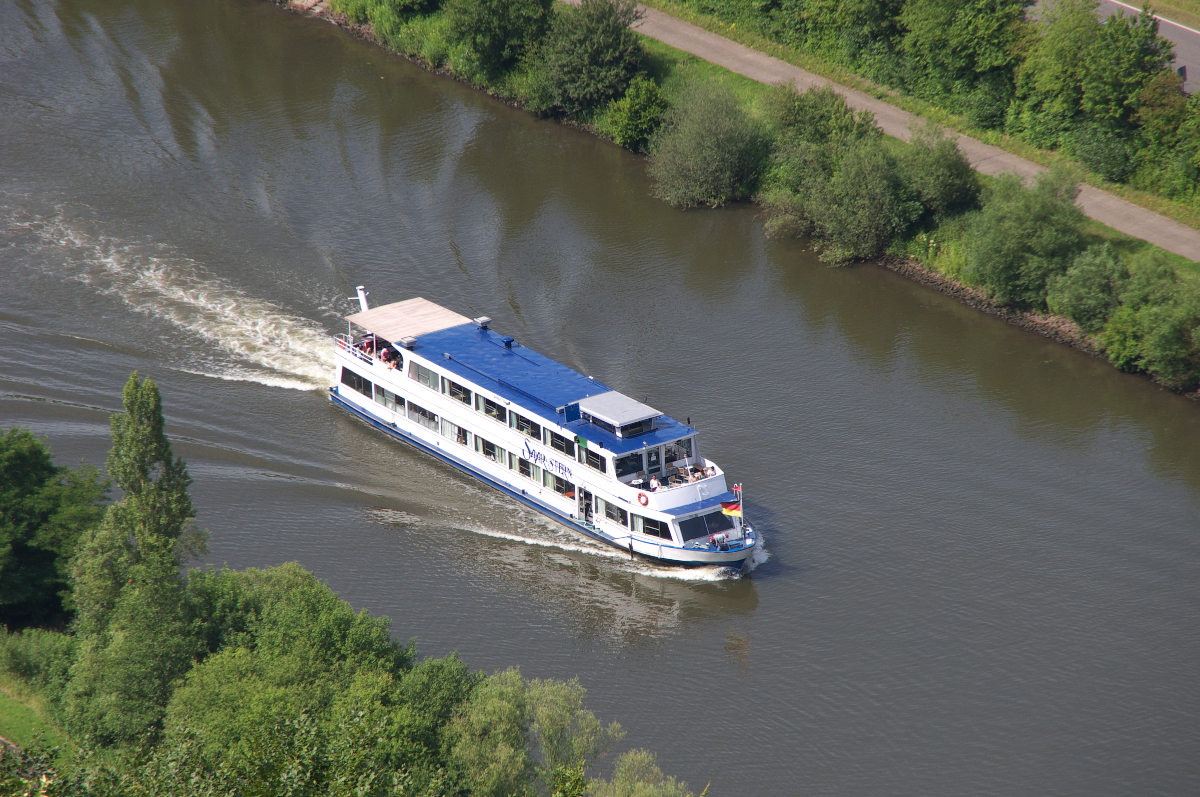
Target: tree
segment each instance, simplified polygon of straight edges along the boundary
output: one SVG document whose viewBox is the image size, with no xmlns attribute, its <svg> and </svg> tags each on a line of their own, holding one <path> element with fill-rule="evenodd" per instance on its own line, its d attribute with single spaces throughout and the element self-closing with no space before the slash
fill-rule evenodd
<svg viewBox="0 0 1200 797">
<path fill-rule="evenodd" d="M 1086 332 L 1093 334 L 1098 332 L 1119 305 L 1119 298 L 1129 277 L 1128 271 L 1111 245 L 1107 243 L 1090 247 L 1075 258 L 1066 272 L 1051 279 L 1047 293 L 1047 305 L 1051 312 L 1062 314 L 1074 321 Z"/>
<path fill-rule="evenodd" d="M 656 196 L 676 206 L 689 207 L 705 204 L 714 207 L 749 196 L 754 190 L 760 168 L 766 153 L 765 139 L 757 126 L 739 106 L 731 91 L 723 86 L 697 83 L 688 86 L 668 112 L 663 124 L 650 143 L 649 173 L 655 183 L 653 190 Z"/>
<path fill-rule="evenodd" d="M 645 750 L 632 750 L 617 758 L 612 778 L 608 781 L 593 781 L 591 793 L 595 797 L 693 797 L 688 789 L 686 784 L 664 775 L 656 763 L 654 754 Z"/>
<path fill-rule="evenodd" d="M 618 145 L 634 151 L 642 151 L 661 123 L 663 116 L 668 108 L 668 104 L 657 84 L 648 78 L 634 77 L 623 96 L 611 102 L 605 120 L 606 131 Z"/>
<path fill-rule="evenodd" d="M 639 40 L 629 27 L 640 17 L 636 5 L 630 0 L 583 0 L 577 8 L 567 6 L 559 8 L 552 18 L 548 35 L 537 49 L 532 66 L 532 86 L 528 99 L 529 108 L 542 115 L 561 115 L 575 119 L 584 119 L 625 92 L 632 79 L 641 72 L 645 55 Z"/>
<path fill-rule="evenodd" d="M 1003 121 L 1004 113 L 1013 92 L 1013 74 L 1019 61 L 1021 43 L 1026 35 L 1025 13 L 1033 0 L 925 0 L 906 3 L 898 20 L 906 30 L 899 49 L 907 58 L 912 92 L 931 100 L 959 107 L 976 123 L 984 127 L 995 127 Z"/>
<path fill-rule="evenodd" d="M 161 396 L 156 385 L 148 378 L 139 382 L 136 372 L 132 373 L 122 393 L 124 412 L 113 415 L 110 422 L 113 443 L 106 467 L 124 496 L 109 506 L 99 527 L 82 537 L 72 568 L 74 598 L 77 606 L 76 631 L 84 636 L 104 630 L 119 594 L 128 580 L 129 570 L 141 560 L 141 548 L 148 544 L 171 545 L 178 567 L 186 557 L 204 550 L 204 534 L 190 523 L 195 515 L 188 490 L 192 482 L 184 462 L 174 456 L 164 430 Z"/>
<path fill-rule="evenodd" d="M 69 587 L 69 564 L 81 534 L 96 526 L 105 511 L 101 503 L 108 491 L 108 483 L 95 468 L 84 466 L 77 470 L 55 466 L 45 442 L 37 438 L 27 429 L 13 427 L 0 434 L 0 625 L 17 626 L 52 621 L 71 607 Z"/>
<path fill-rule="evenodd" d="M 977 205 L 980 189 L 978 177 L 952 139 L 945 137 L 942 129 L 931 121 L 924 125 L 914 127 L 909 147 L 902 150 L 898 162 L 905 181 L 914 191 L 933 221 L 940 222 L 948 217 L 972 208 Z"/>
<path fill-rule="evenodd" d="M 970 279 L 986 288 L 998 304 L 1044 310 L 1047 284 L 1050 278 L 1065 271 L 1073 258 L 1083 247 L 1079 229 L 1083 216 L 1075 201 L 1078 185 L 1065 175 L 1043 171 L 1032 188 L 1027 188 L 1017 175 L 1001 175 L 984 198 L 982 211 L 970 225 L 971 250 L 965 273 Z"/>
<path fill-rule="evenodd" d="M 552 0 L 449 0 L 444 7 L 448 23 L 448 39 L 463 50 L 460 69 L 466 77 L 486 83 L 516 64 L 528 50 L 542 39 L 546 31 Z"/>
<path fill-rule="evenodd" d="M 79 655 L 72 667 L 63 698 L 62 715 L 70 732 L 79 739 L 106 746 L 132 743 L 144 735 L 156 733 L 176 682 L 188 669 L 200 649 L 184 613 L 184 597 L 180 569 L 184 555 L 203 548 L 203 536 L 190 525 L 195 513 L 188 491 L 191 481 L 184 462 L 174 456 L 165 433 L 160 392 L 151 379 L 139 380 L 134 371 L 122 392 L 124 411 L 111 418 L 113 446 L 108 455 L 108 471 L 124 493 L 121 499 L 109 506 L 99 527 L 83 537 L 72 567 Z"/>
<path fill-rule="evenodd" d="M 869 139 L 857 144 L 845 154 L 831 178 L 813 183 L 803 205 L 805 215 L 811 220 L 814 245 L 821 259 L 835 265 L 842 265 L 854 259 L 877 257 L 921 215 L 922 207 L 914 192 L 905 180 L 896 161 L 877 140 Z"/>
</svg>

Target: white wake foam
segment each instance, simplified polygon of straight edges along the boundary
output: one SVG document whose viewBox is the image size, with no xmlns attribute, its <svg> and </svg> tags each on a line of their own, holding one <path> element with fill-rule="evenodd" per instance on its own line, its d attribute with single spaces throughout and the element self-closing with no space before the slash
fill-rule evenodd
<svg viewBox="0 0 1200 797">
<path fill-rule="evenodd" d="M 36 234 L 45 246 L 57 248 L 53 262 L 60 263 L 69 276 L 86 284 L 103 295 L 117 298 L 136 312 L 160 319 L 216 347 L 232 359 L 219 358 L 208 367 L 180 369 L 222 379 L 258 382 L 277 387 L 310 390 L 326 385 L 335 362 L 328 333 L 315 322 L 286 312 L 280 306 L 251 296 L 210 274 L 198 262 L 160 245 L 125 242 L 106 235 L 90 233 L 59 218 L 27 221 L 22 226 Z"/>
</svg>

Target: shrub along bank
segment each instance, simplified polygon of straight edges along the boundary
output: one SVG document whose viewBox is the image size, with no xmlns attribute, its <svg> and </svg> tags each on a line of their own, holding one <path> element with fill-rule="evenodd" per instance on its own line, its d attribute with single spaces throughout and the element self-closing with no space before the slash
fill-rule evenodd
<svg viewBox="0 0 1200 797">
<path fill-rule="evenodd" d="M 453 795 L 592 797 L 688 797 L 686 786 L 662 774 L 648 751 L 631 751 L 618 758 L 611 779 L 592 777 L 594 766 L 624 734 L 616 723 L 604 726 L 586 707 L 579 682 L 526 679 L 514 668 L 488 676 L 470 671 L 457 655 L 420 659 L 413 645 L 393 641 L 387 619 L 356 612 L 310 573 L 294 563 L 264 570 L 180 570 L 184 560 L 204 547 L 193 525 L 187 466 L 174 455 L 164 433 L 159 390 L 134 374 L 124 389 L 125 412 L 115 415 L 107 470 L 123 493 L 121 499 L 101 509 L 94 489 L 83 505 L 103 512 L 100 522 L 85 522 L 74 544 L 55 551 L 68 573 L 74 618 L 67 632 L 30 626 L 18 632 L 0 626 L 0 684 L 38 709 L 82 749 L 65 756 L 35 746 L 22 757 L 0 747 L 0 794 L 77 795 L 81 797 L 242 797 L 276 795 L 347 797 L 449 797 Z M 0 438 L 0 463 L 43 446 L 26 432 L 13 429 Z M 47 479 L 6 484 L 5 501 L 36 502 L 46 493 Z M 24 729 L 36 724 L 24 705 L 0 699 L 0 726 Z M 52 513 L 32 522 L 37 529 L 61 525 Z M 83 482 L 95 484 L 94 472 L 83 472 Z"/>
<path fill-rule="evenodd" d="M 916 130 L 908 145 L 884 136 L 869 113 L 855 112 L 829 87 L 800 93 L 790 86 L 764 87 L 631 33 L 635 7 L 627 0 L 584 0 L 578 8 L 545 0 L 332 0 L 332 6 L 355 22 L 369 23 L 385 44 L 541 114 L 583 124 L 628 148 L 648 154 L 655 195 L 679 207 L 710 206 L 751 198 L 762 204 L 769 233 L 808 238 L 822 259 L 834 265 L 887 256 L 910 258 L 952 280 L 985 293 L 995 305 L 1009 310 L 1058 313 L 1077 323 L 1089 346 L 1104 351 L 1120 369 L 1144 372 L 1174 390 L 1191 391 L 1200 383 L 1200 297 L 1192 264 L 1088 223 L 1076 206 L 1077 185 L 1061 173 L 1049 173 L 1028 187 L 1013 175 L 987 181 L 972 171 L 955 145 L 930 123 Z M 1018 128 L 1039 144 L 1109 157 L 1131 141 L 1124 175 L 1148 185 L 1152 174 L 1200 175 L 1179 159 L 1182 119 L 1200 118 L 1200 107 L 1181 95 L 1166 65 L 1169 52 L 1148 15 L 1098 24 L 1091 0 L 1061 0 L 1036 24 L 1025 19 L 1028 2 L 971 2 L 815 4 L 807 0 L 694 0 L 695 7 L 757 25 L 764 33 L 854 66 L 879 79 L 967 114 L 979 125 Z M 1112 270 L 1102 302 L 1083 301 L 1101 260 Z M 1169 125 L 1152 110 L 1174 108 Z M 1152 142 L 1152 132 L 1176 131 Z"/>
</svg>

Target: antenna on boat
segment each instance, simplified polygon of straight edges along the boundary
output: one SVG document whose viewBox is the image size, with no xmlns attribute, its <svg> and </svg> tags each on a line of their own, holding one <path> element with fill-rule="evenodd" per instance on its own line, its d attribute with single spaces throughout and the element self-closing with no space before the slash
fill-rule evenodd
<svg viewBox="0 0 1200 797">
<path fill-rule="evenodd" d="M 367 312 L 369 309 L 367 298 L 369 294 L 364 290 L 364 286 L 357 286 L 356 288 L 357 298 L 362 312 Z"/>
</svg>

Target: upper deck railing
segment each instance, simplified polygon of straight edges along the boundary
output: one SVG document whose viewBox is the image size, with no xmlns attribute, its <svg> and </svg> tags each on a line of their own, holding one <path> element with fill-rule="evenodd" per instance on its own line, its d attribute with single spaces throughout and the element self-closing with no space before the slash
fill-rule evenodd
<svg viewBox="0 0 1200 797">
<path fill-rule="evenodd" d="M 345 334 L 337 334 L 335 337 L 335 344 L 338 348 L 351 354 L 357 358 L 369 364 L 373 363 L 373 357 L 354 345 L 352 338 Z"/>
</svg>

